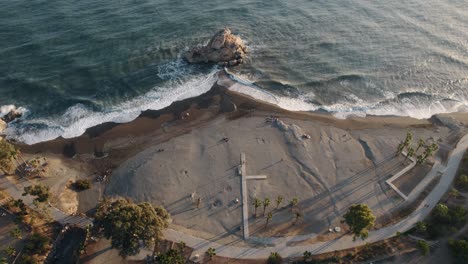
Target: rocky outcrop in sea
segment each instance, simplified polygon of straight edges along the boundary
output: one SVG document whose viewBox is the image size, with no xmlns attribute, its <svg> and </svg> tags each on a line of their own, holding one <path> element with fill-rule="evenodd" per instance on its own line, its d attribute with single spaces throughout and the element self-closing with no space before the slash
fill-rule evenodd
<svg viewBox="0 0 468 264">
<path fill-rule="evenodd" d="M 247 48 L 241 38 L 231 33 L 230 29 L 225 28 L 214 35 L 206 46 L 198 46 L 192 48 L 182 56 L 190 63 L 217 63 L 223 66 L 235 66 L 244 63 L 247 52 Z"/>
</svg>

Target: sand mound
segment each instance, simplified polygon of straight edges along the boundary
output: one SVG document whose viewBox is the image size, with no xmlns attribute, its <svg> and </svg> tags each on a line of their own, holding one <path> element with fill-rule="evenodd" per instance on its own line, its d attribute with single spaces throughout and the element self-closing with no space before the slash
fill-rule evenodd
<svg viewBox="0 0 468 264">
<path fill-rule="evenodd" d="M 383 182 L 391 173 L 390 168 L 381 168 L 377 165 L 394 155 L 395 148 L 407 130 L 387 128 L 349 131 L 308 121 L 285 119 L 277 120 L 259 116 L 228 121 L 221 117 L 206 126 L 156 146 L 152 146 L 123 163 L 113 174 L 105 191 L 106 195 L 126 196 L 137 201 L 147 201 L 165 206 L 172 215 L 175 224 L 214 235 L 240 234 L 241 216 L 240 203 L 236 203 L 236 199 L 240 199 L 240 178 L 237 171 L 241 151 L 245 152 L 248 164 L 247 174 L 267 174 L 268 180 L 248 181 L 249 205 L 255 197 L 262 199 L 269 197 L 273 206 L 275 198 L 280 195 L 286 199 L 284 205 L 295 196 L 299 199 L 299 209 L 304 214 L 303 223 L 291 229 L 292 212 L 287 208 L 276 210 L 269 232 L 279 235 L 317 233 L 328 229 L 330 225 L 338 225 L 343 213 L 352 203 L 363 202 L 368 204 L 378 215 L 393 209 L 402 201 Z M 252 220 L 252 236 L 268 234 L 258 226 L 263 226 L 264 218 Z M 401 162 L 397 159 L 391 167 L 396 170 Z M 302 138 L 304 134 L 310 135 L 309 139 Z M 201 197 L 199 209 L 196 203 Z"/>
</svg>

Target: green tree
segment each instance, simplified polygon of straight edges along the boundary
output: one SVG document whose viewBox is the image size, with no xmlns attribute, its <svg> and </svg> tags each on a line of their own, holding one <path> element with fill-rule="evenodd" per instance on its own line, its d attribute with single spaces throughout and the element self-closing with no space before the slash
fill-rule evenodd
<svg viewBox="0 0 468 264">
<path fill-rule="evenodd" d="M 212 260 L 213 257 L 216 256 L 216 251 L 215 249 L 210 247 L 210 249 L 209 247 L 205 253 L 209 258 L 209 260 Z"/>
<path fill-rule="evenodd" d="M 36 185 L 24 187 L 24 193 L 22 194 L 23 196 L 30 195 L 35 196 L 37 197 L 33 200 L 39 202 L 46 202 L 50 197 L 49 187 L 42 184 L 37 184 L 39 185 Z"/>
<path fill-rule="evenodd" d="M 468 241 L 466 240 L 460 239 L 462 240 L 449 240 L 448 244 L 451 252 L 454 257 L 456 261 L 456 263 L 468 263 Z"/>
<path fill-rule="evenodd" d="M 428 255 L 430 250 L 429 246 L 426 241 L 422 240 L 419 240 L 417 243 L 417 245 L 419 249 L 420 250 L 422 255 L 426 256 Z"/>
<path fill-rule="evenodd" d="M 424 140 L 423 139 L 419 139 L 418 142 L 417 149 L 416 147 L 415 153 L 419 152 L 418 151 L 421 147 L 425 147 L 426 144 Z"/>
<path fill-rule="evenodd" d="M 279 253 L 275 252 L 271 252 L 271 253 L 268 259 L 267 258 L 267 263 L 270 264 L 281 264 L 283 262 L 282 257 Z"/>
<path fill-rule="evenodd" d="M 404 151 L 405 146 L 404 142 L 401 142 L 398 146 L 397 148 L 396 155 L 397 156 L 402 153 L 403 149 Z"/>
<path fill-rule="evenodd" d="M 463 175 L 459 176 L 456 182 L 456 185 L 460 188 L 466 191 L 467 189 L 468 191 L 468 175 L 462 174 Z"/>
<path fill-rule="evenodd" d="M 406 147 L 410 146 L 413 138 L 413 134 L 411 132 L 407 132 L 406 137 L 404 142 L 404 146 Z"/>
<path fill-rule="evenodd" d="M 303 215 L 302 214 L 301 212 L 297 211 L 295 212 L 294 213 L 295 219 L 293 225 L 297 224 L 299 220 L 300 219 L 301 219 Z"/>
<path fill-rule="evenodd" d="M 16 227 L 14 229 L 10 230 L 10 236 L 14 238 L 21 239 L 22 237 L 22 233 L 20 228 Z"/>
<path fill-rule="evenodd" d="M 417 155 L 416 159 L 416 163 L 418 164 L 422 164 L 425 160 L 424 161 L 424 156 L 422 155 Z"/>
<path fill-rule="evenodd" d="M 94 226 L 97 230 L 102 231 L 105 237 L 111 240 L 111 246 L 119 251 L 119 254 L 124 257 L 138 254 L 140 250 L 140 240 L 147 248 L 154 243 L 158 242 L 162 239 L 163 235 L 162 231 L 168 227 L 168 221 L 170 217 L 166 210 L 161 207 L 154 207 L 148 202 L 136 204 L 126 199 L 119 199 L 112 201 L 104 198 L 98 205 L 94 221 Z"/>
<path fill-rule="evenodd" d="M 436 220 L 444 223 L 449 221 L 449 208 L 444 204 L 440 204 L 440 203 L 436 205 L 432 213 Z"/>
<path fill-rule="evenodd" d="M 18 208 L 20 210 L 19 215 L 26 215 L 27 213 L 27 208 L 22 199 L 17 199 L 19 200 L 14 200 L 12 204 L 13 206 Z"/>
<path fill-rule="evenodd" d="M 434 143 L 430 145 L 426 145 L 425 148 L 424 152 L 421 159 L 420 164 L 421 164 L 426 161 L 429 157 L 433 156 L 438 149 L 439 148 L 437 144 Z M 419 163 L 419 160 L 418 161 Z"/>
<path fill-rule="evenodd" d="M 458 205 L 450 208 L 449 209 L 449 213 L 450 225 L 458 227 L 464 225 L 466 222 L 466 215 L 467 213 L 465 208 L 461 206 Z"/>
<path fill-rule="evenodd" d="M 276 209 L 278 209 L 280 205 L 283 201 L 284 198 L 280 195 L 278 197 L 277 195 L 276 202 Z"/>
<path fill-rule="evenodd" d="M 173 249 L 169 249 L 168 251 L 164 253 L 160 253 L 156 255 L 155 259 L 155 263 L 158 264 L 183 264 L 185 263 L 185 259 L 184 258 L 179 251 Z"/>
<path fill-rule="evenodd" d="M 180 241 L 178 244 L 178 248 L 181 253 L 183 252 L 186 246 L 186 243 L 184 241 Z"/>
<path fill-rule="evenodd" d="M 269 212 L 267 216 L 266 221 L 265 228 L 268 226 L 269 222 L 272 218 L 273 214 L 272 216 L 272 212 Z"/>
<path fill-rule="evenodd" d="M 24 248 L 26 252 L 33 254 L 44 254 L 47 252 L 51 242 L 49 238 L 41 234 L 37 233 L 33 233 L 27 240 Z"/>
<path fill-rule="evenodd" d="M 415 152 L 413 148 L 412 147 L 408 147 L 407 150 L 407 154 L 405 160 L 405 161 L 410 158 L 414 156 Z"/>
<path fill-rule="evenodd" d="M 255 198 L 253 203 L 254 209 L 254 215 L 256 218 L 257 214 L 257 210 L 259 206 L 260 207 L 262 203 L 258 198 Z"/>
<path fill-rule="evenodd" d="M 450 199 L 451 198 L 455 198 L 455 199 L 459 197 L 460 195 L 459 191 L 457 189 L 453 188 L 449 191 L 448 196 L 449 194 L 448 198 Z"/>
<path fill-rule="evenodd" d="M 344 216 L 345 221 L 348 225 L 354 235 L 354 239 L 358 237 L 364 240 L 368 235 L 367 229 L 374 225 L 375 217 L 370 209 L 367 205 L 363 204 L 358 204 L 356 205 L 352 205 Z"/>
<path fill-rule="evenodd" d="M 15 257 L 17 253 L 15 248 L 11 246 L 8 246 L 4 251 L 5 254 L 9 257 Z"/>
<path fill-rule="evenodd" d="M 266 208 L 270 205 L 270 201 L 269 198 L 265 198 L 263 202 L 263 215 L 265 215 Z"/>
<path fill-rule="evenodd" d="M 19 149 L 15 146 L 9 143 L 5 140 L 1 140 L 0 143 L 0 170 L 4 172 L 6 174 L 12 174 L 14 165 L 13 162 L 18 156 L 19 154 Z"/>
<path fill-rule="evenodd" d="M 419 221 L 421 222 L 417 222 L 415 226 L 417 232 L 423 233 L 427 231 L 427 224 L 424 222 Z"/>
<path fill-rule="evenodd" d="M 313 254 L 309 251 L 305 251 L 303 254 L 303 261 L 306 262 L 310 259 L 311 259 L 312 255 Z"/>
<path fill-rule="evenodd" d="M 295 207 L 298 203 L 298 198 L 294 197 L 290 202 L 291 207 Z"/>
<path fill-rule="evenodd" d="M 80 179 L 76 181 L 75 182 L 73 185 L 77 191 L 78 190 L 81 191 L 86 190 L 91 188 L 91 182 L 87 179 Z"/>
</svg>

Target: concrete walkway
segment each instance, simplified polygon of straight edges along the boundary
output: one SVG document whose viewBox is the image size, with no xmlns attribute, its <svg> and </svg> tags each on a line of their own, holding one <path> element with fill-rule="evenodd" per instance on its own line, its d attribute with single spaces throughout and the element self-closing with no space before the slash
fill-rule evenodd
<svg viewBox="0 0 468 264">
<path fill-rule="evenodd" d="M 458 143 L 455 149 L 449 155 L 446 168 L 441 168 L 440 165 L 434 166 L 429 174 L 442 173 L 442 177 L 438 184 L 427 197 L 423 200 L 418 208 L 411 214 L 401 221 L 395 224 L 384 228 L 369 232 L 369 237 L 365 240 L 359 240 L 353 241 L 352 235 L 344 235 L 334 240 L 307 245 L 295 246 L 288 246 L 287 243 L 295 238 L 284 237 L 280 243 L 270 247 L 240 247 L 220 244 L 196 237 L 177 231 L 169 229 L 164 232 L 166 239 L 178 242 L 183 241 L 188 246 L 194 248 L 193 256 L 203 256 L 205 251 L 209 248 L 215 248 L 217 255 L 229 258 L 242 259 L 263 259 L 268 257 L 271 252 L 277 252 L 284 257 L 300 257 L 306 250 L 316 254 L 336 251 L 372 243 L 392 237 L 398 232 L 404 232 L 410 229 L 418 222 L 426 218 L 448 189 L 454 179 L 458 168 L 464 153 L 468 146 L 468 135 L 465 135 Z"/>
<path fill-rule="evenodd" d="M 31 209 L 36 210 L 36 207 L 33 203 L 33 196 L 28 195 L 26 196 L 22 196 L 23 191 L 24 187 L 33 185 L 33 183 L 29 181 L 24 179 L 20 179 L 15 183 L 11 181 L 6 177 L 2 175 L 0 178 L 0 188 L 2 189 L 12 197 L 16 200 L 18 199 L 22 199 L 26 206 L 30 207 Z M 49 204 L 50 217 L 54 220 L 58 222 L 63 225 L 67 224 L 76 225 L 83 228 L 92 223 L 92 219 L 86 216 L 72 215 L 65 214 L 64 212 L 53 206 Z"/>
</svg>

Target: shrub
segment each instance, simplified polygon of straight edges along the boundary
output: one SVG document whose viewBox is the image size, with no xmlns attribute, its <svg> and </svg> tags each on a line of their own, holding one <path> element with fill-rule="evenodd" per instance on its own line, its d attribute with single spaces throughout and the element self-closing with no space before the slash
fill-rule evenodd
<svg viewBox="0 0 468 264">
<path fill-rule="evenodd" d="M 280 254 L 276 252 L 271 252 L 271 253 L 267 261 L 268 264 L 281 264 L 282 262 L 282 258 Z"/>
<path fill-rule="evenodd" d="M 81 180 L 77 180 L 73 185 L 77 190 L 81 190 L 80 191 L 89 189 L 91 186 L 91 182 L 88 180 L 87 179 L 83 180 L 79 179 Z"/>
<path fill-rule="evenodd" d="M 50 242 L 49 238 L 38 233 L 35 233 L 30 236 L 26 242 L 25 247 L 25 251 L 30 253 L 33 254 L 42 254 L 46 253 L 48 248 L 50 244 Z"/>
<path fill-rule="evenodd" d="M 38 185 L 24 187 L 24 193 L 21 195 L 25 196 L 29 194 L 29 195 L 36 196 L 36 197 L 34 200 L 38 202 L 46 202 L 49 198 L 50 196 L 49 187 L 42 184 L 38 184 Z"/>
<path fill-rule="evenodd" d="M 427 227 L 426 223 L 422 222 L 417 222 L 415 227 L 417 232 L 423 233 L 427 231 Z"/>
<path fill-rule="evenodd" d="M 16 263 L 19 264 L 39 264 L 39 261 L 33 256 L 25 254 L 22 254 L 21 256 Z"/>
<path fill-rule="evenodd" d="M 167 251 L 168 252 L 158 254 L 155 258 L 155 263 L 162 264 L 183 264 L 185 263 L 185 259 L 184 258 L 180 253 L 179 251 L 172 249 L 171 249 Z"/>
<path fill-rule="evenodd" d="M 449 240 L 448 244 L 451 251 L 457 262 L 458 263 L 468 263 L 468 241 L 463 239 L 461 240 Z"/>
<path fill-rule="evenodd" d="M 462 176 L 459 176 L 456 182 L 456 186 L 464 190 L 468 190 L 468 175 L 464 174 L 460 175 Z"/>
<path fill-rule="evenodd" d="M 421 240 L 417 242 L 417 245 L 422 254 L 422 255 L 427 256 L 429 254 L 429 250 L 430 252 L 429 246 L 426 241 Z"/>
<path fill-rule="evenodd" d="M 7 256 L 12 257 L 16 256 L 17 253 L 15 248 L 11 246 L 8 246 L 4 251 L 4 252 Z"/>
</svg>

